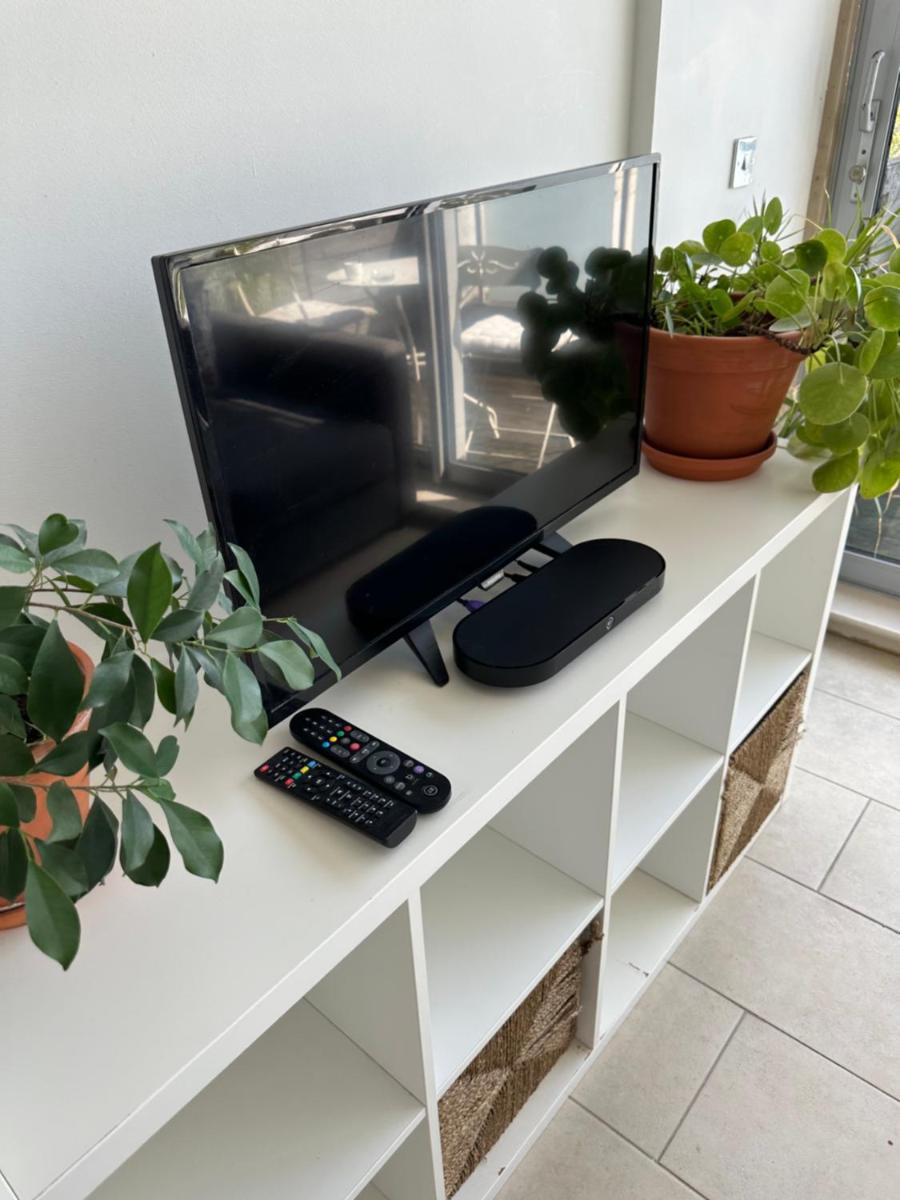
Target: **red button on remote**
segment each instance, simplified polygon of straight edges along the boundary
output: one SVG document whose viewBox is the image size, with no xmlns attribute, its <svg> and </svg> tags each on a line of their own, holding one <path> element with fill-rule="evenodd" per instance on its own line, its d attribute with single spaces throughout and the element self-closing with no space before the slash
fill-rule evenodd
<svg viewBox="0 0 900 1200">
<path fill-rule="evenodd" d="M 360 748 L 360 744 L 356 742 L 350 743 L 349 749 L 352 751 L 358 751 Z"/>
<path fill-rule="evenodd" d="M 261 773 L 267 773 L 271 770 L 268 764 L 263 764 L 260 768 Z"/>
<path fill-rule="evenodd" d="M 348 732 L 351 731 L 352 727 L 351 725 L 344 725 L 343 727 L 344 731 Z"/>
</svg>

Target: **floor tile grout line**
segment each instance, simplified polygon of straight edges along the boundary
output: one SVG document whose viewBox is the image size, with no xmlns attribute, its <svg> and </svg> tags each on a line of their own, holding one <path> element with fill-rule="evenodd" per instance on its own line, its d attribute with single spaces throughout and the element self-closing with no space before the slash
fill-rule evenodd
<svg viewBox="0 0 900 1200">
<path fill-rule="evenodd" d="M 900 929 L 884 922 L 826 893 L 822 892 L 774 867 L 753 857 L 748 851 L 746 857 L 756 865 L 776 875 L 841 908 L 858 916 L 879 928 L 900 936 Z"/>
<path fill-rule="evenodd" d="M 708 1069 L 673 1131 L 665 1143 L 656 1161 L 661 1163 L 662 1159 L 682 1127 L 731 1042 L 746 1017 L 747 1011 L 743 1007 L 731 1031 Z"/>
<path fill-rule="evenodd" d="M 650 1163 L 658 1167 L 703 1200 L 710 1200 L 707 1196 L 686 1182 L 652 1156 L 640 1146 L 619 1130 L 608 1121 L 588 1108 L 572 1094 L 569 1099 L 583 1111 L 631 1147 Z"/>
<path fill-rule="evenodd" d="M 604 1118 L 600 1116 L 588 1107 L 573 1094 L 568 1098 L 581 1109 L 613 1132 L 620 1138 L 650 1161 L 654 1161 L 648 1152 Z"/>
<path fill-rule="evenodd" d="M 819 894 L 828 895 L 822 891 L 865 815 L 874 801 L 870 800 L 867 804 L 863 806 L 862 810 L 854 822 L 850 831 L 842 843 L 837 853 L 826 871 L 824 876 L 815 890 Z"/>
<path fill-rule="evenodd" d="M 889 719 L 900 722 L 900 718 L 893 713 L 888 712 L 857 700 L 851 698 L 845 695 L 831 690 L 822 686 L 817 682 L 812 690 L 845 701 L 870 712 L 876 713 Z"/>
<path fill-rule="evenodd" d="M 764 1017 L 754 1009 L 739 1004 L 745 1013 L 753 1017 L 839 1069 L 854 1078 L 900 1105 L 900 1095 L 895 1095 L 849 1068 L 772 1021 Z M 714 986 L 694 975 L 671 960 L 668 965 L 733 1004 L 738 1005 L 735 999 Z"/>
<path fill-rule="evenodd" d="M 791 769 L 801 771 L 822 781 L 861 797 L 868 801 L 873 800 L 897 811 L 900 811 L 898 807 L 892 805 L 888 802 L 851 787 L 847 784 L 815 771 L 796 760 Z"/>
</svg>

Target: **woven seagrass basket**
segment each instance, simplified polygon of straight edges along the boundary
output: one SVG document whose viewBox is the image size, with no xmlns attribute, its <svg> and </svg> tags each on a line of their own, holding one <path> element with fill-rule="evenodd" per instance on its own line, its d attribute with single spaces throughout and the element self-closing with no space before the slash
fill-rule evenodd
<svg viewBox="0 0 900 1200">
<path fill-rule="evenodd" d="M 453 1196 L 513 1120 L 532 1093 L 573 1040 L 580 1001 L 582 961 L 590 946 L 601 938 L 600 921 L 595 922 L 582 940 L 572 945 L 438 1102 L 446 1196 Z"/>
<path fill-rule="evenodd" d="M 808 681 L 808 672 L 804 672 L 793 684 L 731 756 L 723 792 L 716 845 L 707 890 L 711 890 L 745 849 L 782 797 L 788 776 L 794 749 L 800 733 L 804 699 Z"/>
</svg>

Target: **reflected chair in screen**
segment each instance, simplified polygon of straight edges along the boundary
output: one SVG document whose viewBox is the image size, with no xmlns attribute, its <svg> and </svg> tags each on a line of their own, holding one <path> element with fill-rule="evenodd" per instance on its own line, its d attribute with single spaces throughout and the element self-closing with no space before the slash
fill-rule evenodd
<svg viewBox="0 0 900 1200">
<path fill-rule="evenodd" d="M 403 523 L 414 502 L 408 377 L 404 348 L 398 342 L 258 318 L 226 317 L 213 324 L 213 352 L 206 372 L 207 422 L 220 474 L 227 490 L 230 522 L 236 537 L 256 561 L 266 594 L 274 595 L 331 562 L 335 562 Z"/>
<path fill-rule="evenodd" d="M 494 442 L 507 438 L 541 438 L 536 465 L 543 466 L 551 438 L 563 438 L 573 447 L 574 441 L 569 435 L 553 428 L 557 418 L 557 405 L 550 403 L 545 421 L 530 426 L 503 424 L 498 408 L 469 389 L 468 380 L 479 365 L 499 374 L 508 366 L 511 377 L 519 374 L 513 369 L 521 365 L 521 339 L 524 328 L 515 309 L 516 300 L 523 291 L 539 287 L 542 282 L 535 265 L 540 250 L 524 251 L 502 246 L 474 245 L 460 247 L 458 262 L 458 294 L 461 330 L 459 344 L 467 386 L 464 392 L 465 403 L 474 410 L 466 432 L 465 453 L 470 455 L 475 435 L 483 429 Z M 529 403 L 541 398 L 539 389 L 530 387 L 526 392 L 509 390 L 506 397 L 509 401 Z M 477 452 L 490 455 L 490 450 Z"/>
</svg>

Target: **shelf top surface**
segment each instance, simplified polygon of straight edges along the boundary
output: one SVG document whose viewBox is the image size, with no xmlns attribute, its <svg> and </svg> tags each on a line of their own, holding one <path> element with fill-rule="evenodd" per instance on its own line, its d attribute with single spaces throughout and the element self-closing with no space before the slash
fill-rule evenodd
<svg viewBox="0 0 900 1200">
<path fill-rule="evenodd" d="M 0 1003 L 5 1033 L 4 1076 L 16 1081 L 0 1095 L 0 1173 L 20 1199 L 79 1200 L 246 1048 L 585 729 L 769 558 L 835 500 L 812 492 L 808 467 L 780 452 L 755 477 L 730 483 L 698 484 L 667 478 L 650 469 L 564 528 L 571 541 L 619 536 L 647 542 L 666 556 L 667 576 L 663 592 L 548 683 L 520 690 L 489 689 L 464 678 L 453 668 L 449 637 L 460 610 L 447 610 L 434 623 L 452 675 L 446 688 L 434 688 L 402 642 L 387 650 L 316 701 L 421 758 L 450 777 L 454 796 L 444 811 L 424 818 L 403 845 L 389 852 L 253 779 L 252 768 L 291 739 L 285 723 L 272 730 L 261 749 L 241 742 L 231 733 L 223 703 L 215 693 L 205 692 L 172 777 L 179 798 L 209 813 L 226 847 L 223 877 L 215 887 L 175 867 L 157 893 L 114 877 L 79 904 L 84 934 L 78 959 L 66 974 L 36 952 L 23 929 L 0 934 Z"/>
</svg>

